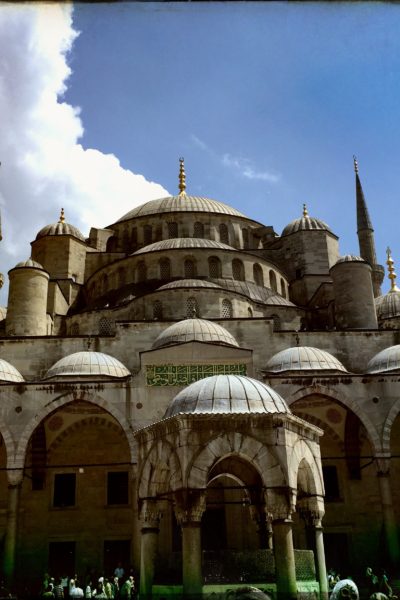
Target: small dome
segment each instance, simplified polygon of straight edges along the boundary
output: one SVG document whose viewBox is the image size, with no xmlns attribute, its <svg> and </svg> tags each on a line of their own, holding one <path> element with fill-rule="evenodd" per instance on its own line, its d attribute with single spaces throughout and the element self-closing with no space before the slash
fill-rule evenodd
<svg viewBox="0 0 400 600">
<path fill-rule="evenodd" d="M 238 344 L 234 337 L 223 327 L 216 323 L 203 319 L 195 318 L 193 319 L 186 319 L 173 324 L 166 329 L 157 337 L 152 346 L 153 349 L 159 348 L 171 345 L 194 341 L 212 343 L 238 347 Z"/>
<path fill-rule="evenodd" d="M 39 263 L 35 261 L 31 258 L 30 258 L 25 261 L 20 262 L 15 265 L 14 269 L 21 268 L 34 268 L 44 270 L 44 267 Z"/>
<path fill-rule="evenodd" d="M 232 375 L 217 375 L 205 378 L 193 383 L 179 393 L 172 401 L 165 414 L 165 418 L 182 413 L 210 414 L 271 413 L 291 413 L 290 409 L 283 398 L 270 387 L 259 381 L 246 376 Z"/>
<path fill-rule="evenodd" d="M 380 352 L 373 357 L 369 362 L 367 366 L 367 373 L 373 374 L 374 373 L 382 373 L 396 370 L 400 370 L 400 345 L 396 345 L 385 349 Z"/>
<path fill-rule="evenodd" d="M 47 225 L 40 230 L 36 236 L 36 240 L 48 236 L 53 236 L 68 235 L 76 238 L 80 240 L 86 242 L 84 237 L 77 227 L 65 222 L 64 213 L 64 209 L 61 209 L 61 213 L 59 221 L 55 223 Z"/>
<path fill-rule="evenodd" d="M 118 360 L 113 357 L 103 353 L 87 351 L 82 351 L 67 356 L 61 359 L 52 366 L 46 374 L 45 379 L 57 377 L 74 376 L 99 376 L 117 378 L 126 377 L 130 375 L 129 370 Z"/>
<path fill-rule="evenodd" d="M 6 361 L 0 358 L 0 382 L 22 382 L 25 380 L 16 368 Z"/>
<path fill-rule="evenodd" d="M 314 230 L 323 230 L 331 232 L 330 228 L 326 223 L 319 219 L 309 216 L 305 207 L 304 208 L 303 217 L 294 220 L 287 225 L 283 230 L 281 236 L 286 236 L 299 231 Z"/>
<path fill-rule="evenodd" d="M 400 291 L 389 291 L 387 294 L 380 296 L 375 299 L 375 303 L 377 314 L 378 321 L 380 321 L 396 317 L 400 317 Z"/>
<path fill-rule="evenodd" d="M 317 348 L 300 346 L 286 349 L 277 353 L 267 362 L 266 371 L 277 373 L 287 371 L 318 370 L 339 371 L 348 372 L 339 360 L 329 353 L 323 350 Z"/>
<path fill-rule="evenodd" d="M 366 261 L 362 258 L 356 255 L 348 254 L 341 257 L 337 260 L 335 264 L 338 264 L 346 262 L 360 262 L 365 263 Z"/>
<path fill-rule="evenodd" d="M 219 285 L 209 281 L 197 279 L 180 279 L 163 285 L 158 288 L 157 287 L 157 291 L 180 288 L 214 288 L 221 289 Z"/>
<path fill-rule="evenodd" d="M 175 212 L 193 212 L 214 213 L 242 217 L 247 217 L 235 209 L 221 202 L 213 200 L 208 198 L 192 196 L 184 194 L 149 201 L 135 208 L 127 213 L 117 221 L 119 222 L 143 216 Z"/>
<path fill-rule="evenodd" d="M 223 250 L 236 250 L 232 247 L 220 242 L 199 238 L 175 238 L 160 241 L 153 243 L 142 248 L 133 253 L 132 256 L 158 251 L 163 251 L 175 249 L 185 249 L 208 248 Z"/>
</svg>

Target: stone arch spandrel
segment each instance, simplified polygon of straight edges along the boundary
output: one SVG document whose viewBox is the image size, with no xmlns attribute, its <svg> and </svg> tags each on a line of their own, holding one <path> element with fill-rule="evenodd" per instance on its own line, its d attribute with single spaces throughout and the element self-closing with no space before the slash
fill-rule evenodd
<svg viewBox="0 0 400 600">
<path fill-rule="evenodd" d="M 14 464 L 14 458 L 16 443 L 8 427 L 2 418 L 0 418 L 0 433 L 2 437 L 4 443 L 6 454 L 6 464 L 7 468 L 13 468 Z"/>
<path fill-rule="evenodd" d="M 293 393 L 290 397 L 284 396 L 289 406 L 289 407 L 297 401 L 302 400 L 309 396 L 314 396 L 318 395 L 323 396 L 340 404 L 355 414 L 359 419 L 365 428 L 372 448 L 375 452 L 380 451 L 381 445 L 380 436 L 375 426 L 369 417 L 365 413 L 356 401 L 343 392 L 343 389 L 339 394 L 336 390 L 320 385 L 315 385 L 302 388 Z"/>
<path fill-rule="evenodd" d="M 124 432 L 128 442 L 132 463 L 135 463 L 137 454 L 136 445 L 133 435 L 133 430 L 125 415 L 108 401 L 97 395 L 86 392 L 79 392 L 79 395 L 68 393 L 57 398 L 47 404 L 37 413 L 33 417 L 22 432 L 16 450 L 13 468 L 23 468 L 25 460 L 28 444 L 33 432 L 40 422 L 52 413 L 66 405 L 72 403 L 76 400 L 88 402 L 97 406 L 114 417 Z"/>
<path fill-rule="evenodd" d="M 393 425 L 396 419 L 400 412 L 400 398 L 395 401 L 395 403 L 391 408 L 385 420 L 382 430 L 382 447 L 380 451 L 384 453 L 391 453 L 391 433 Z"/>
<path fill-rule="evenodd" d="M 138 475 L 139 486 L 138 491 L 139 498 L 143 499 L 151 497 L 156 497 L 160 494 L 164 494 L 182 487 L 182 470 L 178 455 L 170 442 L 163 440 L 154 443 L 144 459 Z"/>
<path fill-rule="evenodd" d="M 321 464 L 317 465 L 317 459 L 320 456 L 315 456 L 307 443 L 300 438 L 294 445 L 288 457 L 288 466 L 289 484 L 292 489 L 297 489 L 298 477 L 300 464 L 304 461 L 307 466 L 312 477 L 312 488 L 309 490 L 310 494 L 322 496 L 324 493 L 323 477 Z"/>
<path fill-rule="evenodd" d="M 235 455 L 251 463 L 254 468 L 258 471 L 264 485 L 285 485 L 285 478 L 280 464 L 272 449 L 254 438 L 237 432 L 230 432 L 215 437 L 210 441 L 194 455 L 186 470 L 185 479 L 188 488 L 199 488 L 203 489 L 207 487 L 209 471 L 218 462 L 226 457 Z"/>
</svg>

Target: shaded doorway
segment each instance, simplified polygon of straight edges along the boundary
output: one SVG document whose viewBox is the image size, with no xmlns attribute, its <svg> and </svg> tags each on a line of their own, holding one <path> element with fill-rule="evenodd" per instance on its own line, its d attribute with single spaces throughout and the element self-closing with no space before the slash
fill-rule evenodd
<svg viewBox="0 0 400 600">
<path fill-rule="evenodd" d="M 72 576 L 75 574 L 75 542 L 49 542 L 49 555 L 48 564 L 49 572 L 55 577 L 67 575 Z"/>
</svg>

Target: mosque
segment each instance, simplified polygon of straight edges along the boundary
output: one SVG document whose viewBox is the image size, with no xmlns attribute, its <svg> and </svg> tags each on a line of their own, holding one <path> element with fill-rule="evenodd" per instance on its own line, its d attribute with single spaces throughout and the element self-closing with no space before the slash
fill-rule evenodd
<svg viewBox="0 0 400 600">
<path fill-rule="evenodd" d="M 31 244 L 29 257 L 9 271 L 8 308 L 0 308 L 0 527 L 3 573 L 8 582 L 32 584 L 45 572 L 65 574 L 111 573 L 119 562 L 139 576 L 141 598 L 176 596 L 190 597 L 250 583 L 286 599 L 313 590 L 327 597 L 326 568 L 333 567 L 344 576 L 362 574 L 366 565 L 392 567 L 399 564 L 400 480 L 400 296 L 390 250 L 387 259 L 390 292 L 381 294 L 384 268 L 377 263 L 373 231 L 355 159 L 355 187 L 359 249 L 356 255 L 340 256 L 338 237 L 325 222 L 308 214 L 307 208 L 279 233 L 222 202 L 187 194 L 184 161 L 180 160 L 178 195 L 145 202 L 103 229 L 91 228 L 88 239 L 61 214 L 58 222 L 42 227 Z"/>
</svg>

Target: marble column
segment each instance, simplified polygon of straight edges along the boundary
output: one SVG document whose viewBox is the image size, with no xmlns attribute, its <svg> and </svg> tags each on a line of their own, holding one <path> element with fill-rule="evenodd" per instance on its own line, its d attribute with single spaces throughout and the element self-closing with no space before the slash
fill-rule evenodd
<svg viewBox="0 0 400 600">
<path fill-rule="evenodd" d="M 319 517 L 313 517 L 311 526 L 314 531 L 314 549 L 317 574 L 320 590 L 320 596 L 321 600 L 328 600 L 328 586 L 326 566 L 324 545 L 323 534 L 323 530 L 321 520 Z"/>
<path fill-rule="evenodd" d="M 140 600 L 152 598 L 152 589 L 154 578 L 156 561 L 158 549 L 159 525 L 161 514 L 158 506 L 155 501 L 145 500 L 141 510 L 141 549 L 140 572 Z"/>
<path fill-rule="evenodd" d="M 297 587 L 294 550 L 292 532 L 292 521 L 289 515 L 289 517 L 274 519 L 272 524 L 273 530 L 275 565 L 276 573 L 277 593 L 278 599 L 285 600 L 297 599 Z"/>
<path fill-rule="evenodd" d="M 400 552 L 397 526 L 394 512 L 390 476 L 390 457 L 377 457 L 377 470 L 381 500 L 383 525 L 386 549 L 388 558 L 390 562 L 390 566 L 397 567 L 400 559 Z"/>
<path fill-rule="evenodd" d="M 7 518 L 5 535 L 3 559 L 3 572 L 7 587 L 12 587 L 14 582 L 17 543 L 18 527 L 18 515 L 20 492 L 22 485 L 23 472 L 19 470 L 7 471 L 8 483 L 8 495 Z"/>
</svg>

